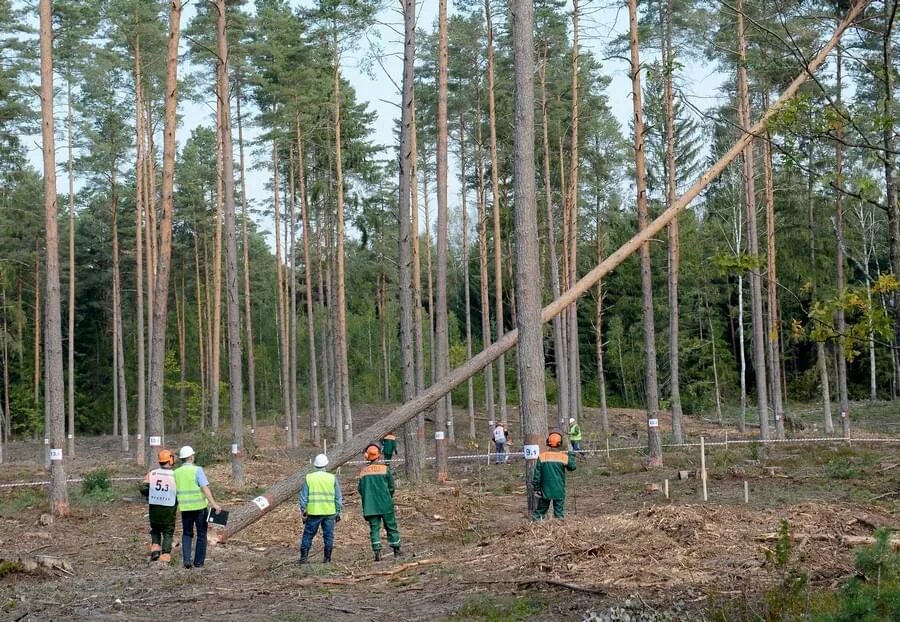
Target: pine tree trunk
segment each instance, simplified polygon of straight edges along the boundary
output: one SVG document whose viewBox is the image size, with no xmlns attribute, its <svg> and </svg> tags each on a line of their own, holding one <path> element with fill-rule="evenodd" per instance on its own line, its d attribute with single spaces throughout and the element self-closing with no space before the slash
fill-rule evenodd
<svg viewBox="0 0 900 622">
<path fill-rule="evenodd" d="M 39 411 L 41 407 L 40 391 L 41 383 L 41 351 L 43 344 L 41 333 L 43 310 L 41 299 L 41 267 L 40 254 L 36 242 L 34 266 L 35 270 L 35 285 L 34 320 L 35 324 L 33 349 L 34 355 L 33 386 L 35 412 Z M 50 466 L 49 455 L 49 441 L 50 423 L 48 418 L 49 412 L 45 407 L 44 412 L 44 446 L 40 451 L 45 467 L 49 470 Z M 117 436 L 117 411 L 113 410 L 114 436 Z"/>
<path fill-rule="evenodd" d="M 543 54 L 543 61 L 539 73 L 541 85 L 541 95 L 544 189 L 548 237 L 551 295 L 554 300 L 560 296 L 559 262 L 556 246 L 556 221 L 553 208 L 549 135 L 549 118 L 546 85 L 547 51 L 545 47 Z M 569 411 L 569 390 L 567 348 L 563 327 L 564 318 L 558 315 L 552 323 L 554 342 L 554 357 L 557 385 L 557 422 L 561 429 L 565 429 L 565 424 Z"/>
<path fill-rule="evenodd" d="M 289 228 L 290 232 L 289 240 L 286 244 L 290 254 L 289 264 L 290 284 L 285 290 L 289 297 L 288 311 L 289 315 L 289 373 L 290 381 L 292 446 L 299 446 L 298 411 L 298 397 L 297 393 L 298 375 L 296 285 L 296 203 L 295 156 L 294 148 L 291 146 L 289 160 Z"/>
<path fill-rule="evenodd" d="M 417 191 L 414 170 L 415 156 L 414 93 L 414 82 L 416 7 L 416 0 L 403 0 L 404 32 L 404 52 L 400 136 L 398 221 L 398 282 L 402 397 L 404 402 L 411 400 L 417 393 L 413 333 L 413 283 L 414 255 L 413 245 L 417 243 L 417 231 L 411 229 L 411 223 L 417 220 L 410 210 L 411 200 Z M 419 459 L 420 452 L 417 422 L 413 419 L 404 422 L 404 463 L 406 477 L 414 483 L 422 479 L 423 466 Z"/>
<path fill-rule="evenodd" d="M 150 115 L 151 106 L 148 101 L 145 117 L 144 136 L 147 144 L 145 161 L 144 180 L 145 199 L 144 204 L 144 247 L 145 265 L 141 268 L 146 270 L 146 311 L 147 317 L 146 328 L 147 336 L 146 343 L 151 351 L 146 353 L 147 367 L 146 393 L 147 409 L 149 409 L 149 385 L 151 381 L 149 360 L 152 355 L 153 331 L 153 318 L 155 281 L 156 249 L 157 245 L 156 240 L 157 231 L 155 214 L 157 210 L 156 198 L 155 153 Z M 153 464 L 154 457 L 149 454 L 153 451 L 148 446 L 147 464 Z"/>
<path fill-rule="evenodd" d="M 67 395 L 68 399 L 67 422 L 68 433 L 67 438 L 67 453 L 70 458 L 75 458 L 75 377 L 74 368 L 75 326 L 75 295 L 76 279 L 75 256 L 75 199 L 74 176 L 73 137 L 72 87 L 71 80 L 67 80 L 67 146 L 68 160 L 67 165 L 68 177 L 69 271 L 68 294 L 68 323 L 67 336 L 68 372 Z"/>
<path fill-rule="evenodd" d="M 716 413 L 717 421 L 720 427 L 723 425 L 723 420 L 721 402 L 721 395 L 716 352 L 716 335 L 713 328 L 712 317 L 709 307 L 708 299 L 704 299 L 706 308 L 707 318 L 709 329 L 709 333 L 712 349 L 712 364 L 716 405 Z"/>
<path fill-rule="evenodd" d="M 847 383 L 846 348 L 846 325 L 843 299 L 846 288 L 843 229 L 843 192 L 835 191 L 835 219 L 836 251 L 835 255 L 836 273 L 836 297 L 839 302 L 837 306 L 835 326 L 837 334 L 836 347 L 836 366 L 842 430 L 844 438 L 849 438 L 849 407 Z M 841 129 L 839 125 L 835 130 L 835 186 L 839 188 L 843 187 L 843 142 Z M 836 60 L 836 105 L 842 108 L 842 48 L 838 45 Z"/>
<path fill-rule="evenodd" d="M 601 430 L 604 438 L 609 438 L 610 433 L 606 389 L 605 371 L 603 347 L 602 313 L 603 307 L 603 293 L 602 280 L 598 280 L 597 284 L 595 326 L 597 377 L 600 404 Z M 595 233 L 596 239 L 597 265 L 603 260 L 603 236 L 601 226 L 601 211 L 598 203 L 596 214 L 596 226 Z"/>
<path fill-rule="evenodd" d="M 767 259 L 767 291 L 768 325 L 767 335 L 769 370 L 771 381 L 773 406 L 775 411 L 776 435 L 778 439 L 785 439 L 784 410 L 782 392 L 782 380 L 780 332 L 777 271 L 774 193 L 774 174 L 771 149 L 771 138 L 768 134 L 763 142 L 766 209 Z M 767 108 L 768 105 L 768 95 L 763 98 Z"/>
<path fill-rule="evenodd" d="M 116 363 L 114 371 L 114 382 L 118 382 L 118 387 L 121 445 L 123 452 L 129 452 L 128 396 L 125 377 L 125 363 L 122 312 L 122 301 L 118 233 L 118 201 L 115 174 L 111 178 L 111 214 L 112 248 L 114 340 L 113 346 L 116 351 Z"/>
<path fill-rule="evenodd" d="M 179 393 L 179 402 L 178 431 L 183 432 L 185 428 L 187 405 L 187 395 L 186 391 L 187 371 L 186 334 L 186 299 L 185 276 L 182 271 L 180 305 L 177 290 L 175 297 L 179 352 L 179 380 L 180 384 Z"/>
<path fill-rule="evenodd" d="M 668 291 L 669 337 L 670 394 L 674 443 L 680 444 L 684 442 L 682 423 L 683 416 L 680 390 L 679 303 L 678 293 L 680 260 L 680 248 L 678 218 L 671 221 L 668 227 Z M 667 0 L 664 13 L 665 31 L 663 46 L 663 71 L 665 111 L 666 159 L 666 208 L 675 202 L 677 188 L 676 165 L 675 118 L 673 84 L 675 67 L 672 37 L 672 0 Z"/>
<path fill-rule="evenodd" d="M 147 182 L 145 174 L 145 158 L 143 84 L 141 58 L 140 35 L 135 38 L 134 54 L 135 108 L 136 153 L 135 174 L 135 239 L 136 323 L 136 397 L 137 421 L 135 459 L 138 466 L 147 464 L 147 448 L 145 439 L 146 427 L 146 358 L 144 336 L 145 331 L 144 308 L 144 283 L 143 242 L 144 211 L 147 207 L 145 201 L 145 186 Z"/>
<path fill-rule="evenodd" d="M 449 349 L 447 293 L 448 241 L 448 157 L 447 70 L 448 39 L 447 26 L 447 0 L 439 0 L 438 72 L 437 135 L 436 160 L 438 214 L 437 219 L 436 296 L 435 323 L 435 358 L 434 381 L 439 382 L 447 375 L 449 367 Z M 435 447 L 437 479 L 440 482 L 449 479 L 447 459 L 447 439 L 448 427 L 452 424 L 448 399 L 438 400 L 435 410 Z"/>
<path fill-rule="evenodd" d="M 279 194 L 280 185 L 279 178 L 279 164 L 277 143 L 273 143 L 273 213 L 275 246 L 277 315 L 277 324 L 279 337 L 280 373 L 285 440 L 285 444 L 288 448 L 293 447 L 292 441 L 293 437 L 290 427 L 290 394 L 287 333 L 287 312 L 283 293 L 284 289 L 283 264 L 281 249 L 280 199 Z"/>
<path fill-rule="evenodd" d="M 165 445 L 163 437 L 164 377 L 169 277 L 172 249 L 172 230 L 174 199 L 174 173 L 176 149 L 177 105 L 177 81 L 178 47 L 180 35 L 181 0 L 172 0 L 170 12 L 170 33 L 167 47 L 163 167 L 162 190 L 162 211 L 160 215 L 160 228 L 153 307 L 150 374 L 151 378 L 150 389 L 148 427 L 150 436 L 158 436 L 161 444 Z"/>
<path fill-rule="evenodd" d="M 659 407 L 653 300 L 649 242 L 642 245 L 640 251 L 640 266 L 642 293 L 642 310 L 644 337 L 645 373 L 648 443 L 648 467 L 662 467 L 662 451 L 659 427 Z M 638 226 L 640 232 L 648 227 L 648 212 L 646 188 L 646 169 L 644 149 L 644 130 L 641 92 L 637 18 L 637 0 L 629 0 L 631 67 L 634 116 L 635 172 L 637 192 Z"/>
<path fill-rule="evenodd" d="M 243 446 L 243 381 L 237 253 L 236 212 L 235 199 L 230 87 L 228 76 L 228 46 L 226 26 L 226 0 L 217 0 L 217 85 L 220 115 L 219 123 L 222 147 L 222 165 L 224 184 L 224 219 L 226 290 L 226 309 L 231 430 L 231 462 L 233 483 L 239 488 L 244 486 L 244 469 L 241 458 Z"/>
<path fill-rule="evenodd" d="M 224 172 L 223 168 L 224 152 L 222 137 L 223 104 L 221 96 L 217 96 L 216 147 L 216 188 L 215 203 L 216 207 L 214 237 L 212 303 L 210 307 L 213 314 L 211 324 L 210 373 L 211 404 L 210 415 L 212 435 L 217 435 L 219 430 L 221 385 L 221 323 L 223 252 L 223 241 L 222 237 L 224 204 Z"/>
<path fill-rule="evenodd" d="M 345 438 L 353 438 L 352 414 L 350 402 L 345 287 L 345 260 L 344 241 L 345 235 L 344 212 L 344 188 L 342 152 L 341 101 L 342 94 L 340 84 L 340 59 L 336 32 L 333 32 L 333 54 L 334 122 L 335 148 L 336 220 L 336 272 L 337 290 L 336 310 L 337 316 L 336 347 L 340 361 L 340 387 L 343 411 L 343 429 Z"/>
<path fill-rule="evenodd" d="M 309 435 L 311 444 L 315 447 L 320 447 L 320 414 L 318 384 L 317 361 L 315 338 L 315 313 L 312 292 L 312 284 L 313 276 L 310 249 L 310 225 L 308 199 L 303 151 L 303 144 L 302 133 L 298 115 L 296 125 L 297 143 L 298 174 L 301 205 L 301 214 L 303 229 L 303 245 L 305 276 L 306 317 L 308 341 L 309 390 L 310 394 L 309 401 L 310 416 Z"/>
<path fill-rule="evenodd" d="M 477 124 L 476 157 L 478 164 L 478 187 L 477 206 L 479 257 L 479 270 L 482 340 L 482 349 L 486 349 L 491 346 L 492 342 L 490 316 L 490 305 L 488 289 L 487 226 L 486 222 L 484 154 L 481 146 L 483 142 L 482 131 L 482 123 Z M 490 428 L 496 420 L 496 412 L 494 400 L 493 365 L 489 364 L 485 367 L 484 388 L 485 405 Z M 482 110 L 479 104 L 478 109 Z"/>
<path fill-rule="evenodd" d="M 64 516 L 68 514 L 68 502 L 65 467 L 62 453 L 65 443 L 65 419 L 60 300 L 59 269 L 55 143 L 53 109 L 53 77 L 51 0 L 39 0 L 40 34 L 40 90 L 42 121 L 43 182 L 46 250 L 46 276 L 45 317 L 46 321 L 45 350 L 45 404 L 49 417 L 50 427 L 49 431 L 51 458 L 50 508 L 53 515 Z"/>
<path fill-rule="evenodd" d="M 466 168 L 466 160 L 465 117 L 461 110 L 459 117 L 460 129 L 460 157 L 461 215 L 462 250 L 461 254 L 462 260 L 465 313 L 466 353 L 466 360 L 471 359 L 472 355 L 471 297 L 470 290 L 469 257 L 468 218 Z M 473 440 L 477 438 L 475 406 L 474 405 L 474 384 L 471 377 L 467 382 L 467 409 L 469 429 L 469 437 Z"/>
<path fill-rule="evenodd" d="M 543 322 L 541 316 L 541 271 L 534 268 L 539 265 L 539 237 L 538 233 L 534 157 L 534 86 L 533 5 L 531 0 L 514 0 L 512 8 L 515 79 L 514 202 L 515 206 L 516 252 L 517 325 L 519 337 L 517 363 L 519 383 L 519 401 L 525 447 L 538 448 L 547 430 L 547 422 L 543 344 Z M 532 482 L 537 455 L 527 456 L 525 474 L 527 508 L 530 514 L 536 503 Z"/>
<path fill-rule="evenodd" d="M 501 248 L 499 169 L 496 123 L 494 65 L 493 32 L 490 0 L 485 0 L 485 10 L 487 34 L 487 73 L 489 120 L 491 163 L 494 265 L 494 295 L 496 332 L 498 341 L 503 335 L 505 330 L 503 315 L 503 286 Z M 505 375 L 505 356 L 501 356 L 498 361 L 498 382 L 499 418 L 505 425 L 507 422 L 507 401 Z"/>
<path fill-rule="evenodd" d="M 579 211 L 578 205 L 579 193 L 579 91 L 579 11 L 578 0 L 573 0 L 573 46 L 571 71 L 572 89 L 571 116 L 571 135 L 567 198 L 566 202 L 568 215 L 569 241 L 568 278 L 570 284 L 578 280 L 578 239 Z M 581 389 L 581 365 L 577 302 L 568 309 L 567 328 L 568 347 L 567 351 L 569 359 L 567 368 L 570 391 L 569 398 L 569 417 L 580 418 L 582 410 Z"/>
<path fill-rule="evenodd" d="M 589 272 L 576 284 L 542 310 L 541 321 L 548 322 L 570 305 L 573 300 L 585 294 L 602 278 L 666 227 L 669 221 L 685 209 L 712 180 L 716 179 L 750 142 L 752 136 L 764 130 L 766 123 L 794 96 L 809 74 L 813 74 L 825 60 L 845 30 L 858 16 L 864 5 L 860 3 L 853 6 L 830 39 L 809 63 L 802 74 L 793 80 L 780 97 L 762 116 L 760 120 L 690 186 L 678 201 Z M 388 431 L 408 421 L 481 370 L 503 352 L 509 351 L 517 342 L 518 333 L 517 329 L 508 333 L 499 341 L 485 349 L 463 365 L 453 370 L 443 382 L 432 386 L 412 400 L 406 402 L 342 446 L 334 448 L 328 468 L 331 472 L 361 453 L 372 438 L 380 438 Z M 212 537 L 220 543 L 261 518 L 284 501 L 295 497 L 305 480 L 309 467 L 304 467 L 275 484 L 261 496 L 268 502 L 264 510 L 251 501 L 233 512 L 228 526 Z M 406 0 L 405 8 L 411 8 L 412 0 Z"/>
<path fill-rule="evenodd" d="M 249 232 L 250 222 L 248 212 L 248 202 L 246 184 L 246 175 L 242 118 L 241 109 L 241 82 L 239 74 L 236 83 L 236 104 L 241 182 L 242 218 L 243 270 L 244 318 L 246 334 L 248 390 L 248 402 L 251 425 L 250 433 L 254 436 L 257 423 L 256 400 L 256 381 L 250 279 L 249 238 Z"/>
<path fill-rule="evenodd" d="M 207 352 L 204 335 L 205 335 L 203 318 L 204 318 L 203 306 L 204 294 L 202 290 L 202 282 L 200 278 L 200 262 L 199 249 L 198 245 L 199 241 L 195 237 L 194 244 L 195 284 L 195 302 L 197 314 L 197 332 L 199 368 L 199 375 L 201 384 L 200 391 L 200 423 L 202 428 L 205 418 L 207 399 Z M 152 456 L 148 461 L 152 460 Z"/>
<path fill-rule="evenodd" d="M 755 266 L 750 272 L 751 316 L 753 343 L 753 359 L 756 381 L 757 405 L 760 428 L 760 439 L 764 441 L 769 440 L 768 400 L 766 380 L 764 324 L 763 320 L 761 282 L 759 269 Z M 751 140 L 743 154 L 744 190 L 747 227 L 748 253 L 753 260 L 758 259 L 759 254 L 758 245 L 754 168 L 753 141 Z M 737 0 L 737 22 L 739 61 L 737 75 L 738 107 L 738 120 L 743 132 L 749 132 L 750 122 L 750 109 L 746 63 L 746 40 L 744 28 L 743 0 Z"/>
<path fill-rule="evenodd" d="M 888 225 L 888 238 L 890 271 L 895 277 L 900 278 L 900 202 L 898 198 L 895 175 L 896 131 L 894 95 L 894 74 L 896 68 L 893 62 L 894 34 L 894 23 L 897 15 L 898 3 L 885 1 L 884 6 L 885 27 L 882 39 L 882 83 L 884 88 L 881 109 L 884 118 L 882 122 L 882 136 L 884 151 L 883 158 Z M 892 351 L 892 366 L 897 376 L 897 382 L 900 383 L 900 330 L 900 293 L 894 291 L 892 295 L 894 327 Z"/>
</svg>

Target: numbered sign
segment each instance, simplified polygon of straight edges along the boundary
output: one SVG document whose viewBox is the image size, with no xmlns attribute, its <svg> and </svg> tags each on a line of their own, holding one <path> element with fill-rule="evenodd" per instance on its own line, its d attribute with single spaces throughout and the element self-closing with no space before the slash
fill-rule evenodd
<svg viewBox="0 0 900 622">
<path fill-rule="evenodd" d="M 60 447 L 59 449 L 50 449 L 50 457 L 51 461 L 63 461 L 63 451 Z"/>
<path fill-rule="evenodd" d="M 435 440 L 444 440 L 445 436 L 443 431 L 436 431 L 435 434 Z"/>
<path fill-rule="evenodd" d="M 173 507 L 176 503 L 176 486 L 173 472 L 166 469 L 156 469 L 150 472 L 149 479 L 149 489 L 148 500 L 149 504 L 169 507 Z"/>
<path fill-rule="evenodd" d="M 239 448 L 238 444 L 232 444 L 231 447 L 231 452 L 234 456 L 239 454 Z"/>
<path fill-rule="evenodd" d="M 648 426 L 651 428 L 658 428 L 659 426 L 659 420 L 654 418 L 648 420 Z"/>
<path fill-rule="evenodd" d="M 149 439 L 149 445 L 152 447 L 156 447 L 161 446 L 162 442 L 161 441 L 161 436 L 150 436 Z"/>
<path fill-rule="evenodd" d="M 262 511 L 269 507 L 269 503 L 268 499 L 264 496 L 259 496 L 253 499 L 253 503 Z"/>
<path fill-rule="evenodd" d="M 524 451 L 524 456 L 526 460 L 534 460 L 538 458 L 540 453 L 540 449 L 538 445 L 533 444 L 531 445 L 524 445 L 523 449 Z"/>
</svg>

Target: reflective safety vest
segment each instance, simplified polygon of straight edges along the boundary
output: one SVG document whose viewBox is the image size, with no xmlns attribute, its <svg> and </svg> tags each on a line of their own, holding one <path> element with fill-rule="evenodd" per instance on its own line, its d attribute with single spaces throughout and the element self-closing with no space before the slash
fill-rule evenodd
<svg viewBox="0 0 900 622">
<path fill-rule="evenodd" d="M 497 443 L 506 443 L 506 433 L 504 428 L 499 426 L 494 429 L 493 434 L 493 440 Z"/>
<path fill-rule="evenodd" d="M 571 425 L 569 431 L 570 440 L 575 441 L 582 441 L 582 433 L 580 427 L 577 422 L 572 424 Z"/>
<path fill-rule="evenodd" d="M 182 512 L 187 511 L 206 509 L 208 503 L 200 487 L 197 482 L 197 472 L 199 468 L 195 465 L 191 464 L 185 464 L 174 471 L 176 489 L 178 504 Z"/>
<path fill-rule="evenodd" d="M 176 505 L 176 486 L 175 477 L 171 469 L 158 468 L 151 471 L 148 475 L 148 482 L 149 486 L 148 501 L 150 505 L 154 505 L 172 507 Z"/>
<path fill-rule="evenodd" d="M 308 492 L 308 498 L 306 511 L 309 516 L 331 516 L 337 513 L 335 501 L 335 483 L 336 479 L 333 474 L 325 471 L 316 471 L 306 474 L 306 481 Z"/>
</svg>

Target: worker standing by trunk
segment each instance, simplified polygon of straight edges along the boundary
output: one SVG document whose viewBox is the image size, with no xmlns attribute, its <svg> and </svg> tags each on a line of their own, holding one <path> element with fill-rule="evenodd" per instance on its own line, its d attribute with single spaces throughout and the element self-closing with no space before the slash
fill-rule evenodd
<svg viewBox="0 0 900 622">
<path fill-rule="evenodd" d="M 148 498 L 150 530 L 151 534 L 151 546 L 150 561 L 170 562 L 171 558 L 172 540 L 174 532 L 177 512 L 177 500 L 175 479 L 173 469 L 175 458 L 173 453 L 166 449 L 161 449 L 158 454 L 159 467 L 149 472 L 140 486 L 140 493 Z"/>
<path fill-rule="evenodd" d="M 314 538 L 321 525 L 324 541 L 324 563 L 331 562 L 334 540 L 334 524 L 339 521 L 343 503 L 340 487 L 335 475 L 324 470 L 329 462 L 326 454 L 319 454 L 313 459 L 314 472 L 307 474 L 300 492 L 299 501 L 304 527 L 300 548 L 301 555 L 299 564 L 308 564 L 308 555 Z"/>
<path fill-rule="evenodd" d="M 566 452 L 558 451 L 562 444 L 563 436 L 558 432 L 552 432 L 548 435 L 546 443 L 549 449 L 541 453 L 538 459 L 532 480 L 533 488 L 540 499 L 532 515 L 532 520 L 543 520 L 552 503 L 554 517 L 561 519 L 565 517 L 566 471 L 574 471 L 576 467 L 575 451 Z"/>
<path fill-rule="evenodd" d="M 194 464 L 195 453 L 191 446 L 183 446 L 179 452 L 179 458 L 184 462 L 174 473 L 178 502 L 181 512 L 183 533 L 182 538 L 182 552 L 184 568 L 200 568 L 204 567 L 207 544 L 208 512 L 209 505 L 218 512 L 222 509 L 216 502 L 209 488 L 209 482 L 203 468 Z M 196 548 L 192 553 L 195 529 L 197 533 Z"/>
</svg>

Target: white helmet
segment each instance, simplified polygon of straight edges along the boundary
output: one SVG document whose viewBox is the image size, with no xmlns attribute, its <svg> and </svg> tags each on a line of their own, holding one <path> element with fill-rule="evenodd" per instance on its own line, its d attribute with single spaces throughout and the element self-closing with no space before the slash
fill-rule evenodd
<svg viewBox="0 0 900 622">
<path fill-rule="evenodd" d="M 570 424 L 572 424 L 576 422 L 576 419 L 574 418 L 570 418 L 569 421 Z"/>
<path fill-rule="evenodd" d="M 323 468 L 327 466 L 329 462 L 328 458 L 326 454 L 318 454 L 313 461 L 313 466 L 317 468 Z"/>
<path fill-rule="evenodd" d="M 195 452 L 191 446 L 187 445 L 182 447 L 179 451 L 179 459 L 185 459 L 194 456 Z"/>
</svg>

